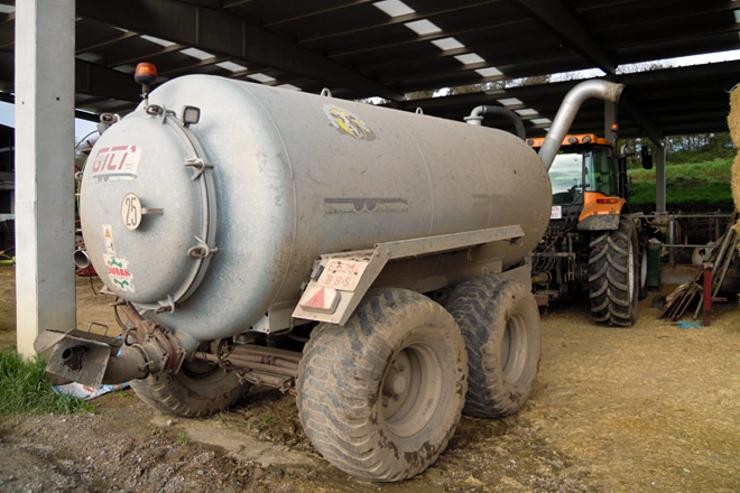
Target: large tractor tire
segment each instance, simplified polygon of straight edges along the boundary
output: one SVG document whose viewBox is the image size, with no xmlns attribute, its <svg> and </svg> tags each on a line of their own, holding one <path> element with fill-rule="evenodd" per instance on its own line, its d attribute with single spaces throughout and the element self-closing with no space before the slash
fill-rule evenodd
<svg viewBox="0 0 740 493">
<path fill-rule="evenodd" d="M 636 321 L 638 300 L 640 293 L 640 260 L 637 231 L 633 222 L 626 218 L 622 218 L 617 230 L 603 233 L 593 237 L 590 243 L 590 252 L 588 272 L 590 306 L 594 321 L 605 325 L 629 327 Z"/>
<path fill-rule="evenodd" d="M 469 415 L 488 418 L 503 417 L 517 412 L 528 398 L 539 366 L 541 348 L 539 327 L 540 321 L 537 304 L 528 286 L 495 276 L 486 276 L 466 281 L 455 287 L 448 300 L 447 307 L 459 325 L 466 343 L 469 366 L 469 382 L 464 412 Z"/>
<path fill-rule="evenodd" d="M 446 447 L 459 422 L 467 385 L 467 360 L 460 330 L 451 315 L 441 306 L 423 295 L 405 289 L 385 288 L 369 292 L 345 326 L 320 324 L 313 330 L 299 367 L 297 401 L 300 418 L 309 440 L 322 456 L 335 466 L 352 475 L 373 481 L 386 482 L 403 480 L 417 475 L 433 464 Z"/>
<path fill-rule="evenodd" d="M 234 372 L 227 371 L 215 365 L 199 361 L 191 362 L 185 361 L 177 374 L 166 373 L 150 376 L 144 379 L 131 381 L 131 386 L 139 398 L 150 406 L 166 414 L 188 417 L 201 417 L 216 413 L 229 407 L 242 397 L 248 387 L 241 383 Z"/>
</svg>

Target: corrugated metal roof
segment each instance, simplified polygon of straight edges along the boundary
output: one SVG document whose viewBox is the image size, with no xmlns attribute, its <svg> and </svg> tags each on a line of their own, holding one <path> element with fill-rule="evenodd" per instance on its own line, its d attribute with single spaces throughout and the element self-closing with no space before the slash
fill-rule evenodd
<svg viewBox="0 0 740 493">
<path fill-rule="evenodd" d="M 127 111 L 138 98 L 138 89 L 130 78 L 136 63 L 144 60 L 156 63 L 164 79 L 188 73 L 207 73 L 315 92 L 328 85 L 336 96 L 350 98 L 381 96 L 402 109 L 424 108 L 426 113 L 459 119 L 478 103 L 499 104 L 502 99 L 517 98 L 533 133 L 541 133 L 571 82 L 531 85 L 484 91 L 469 88 L 466 94 L 406 102 L 407 93 L 490 82 L 498 82 L 555 73 L 595 69 L 627 84 L 627 100 L 619 112 L 623 132 L 629 135 L 655 135 L 723 130 L 728 107 L 726 91 L 738 81 L 738 62 L 620 75 L 616 67 L 626 64 L 740 48 L 738 3 L 731 0 L 512 0 L 303 0 L 297 3 L 258 0 L 77 0 L 77 105 L 92 112 Z M 0 19 L 0 80 L 12 81 L 13 12 Z M 589 103 L 575 123 L 578 130 L 597 130 L 602 126 L 601 106 Z"/>
</svg>

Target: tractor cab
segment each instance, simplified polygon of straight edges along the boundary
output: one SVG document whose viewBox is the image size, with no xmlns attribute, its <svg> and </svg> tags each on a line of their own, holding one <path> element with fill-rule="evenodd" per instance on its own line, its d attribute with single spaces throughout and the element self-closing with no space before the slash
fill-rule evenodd
<svg viewBox="0 0 740 493">
<path fill-rule="evenodd" d="M 603 229 L 589 224 L 601 218 L 589 219 L 596 216 L 620 214 L 626 202 L 627 192 L 626 172 L 623 158 L 617 157 L 612 146 L 607 139 L 598 137 L 593 134 L 580 134 L 578 135 L 566 135 L 562 143 L 560 152 L 556 157 L 549 171 L 552 186 L 553 204 L 551 215 L 551 227 L 587 229 Z M 543 138 L 528 139 L 528 143 L 536 150 L 542 146 Z"/>
</svg>

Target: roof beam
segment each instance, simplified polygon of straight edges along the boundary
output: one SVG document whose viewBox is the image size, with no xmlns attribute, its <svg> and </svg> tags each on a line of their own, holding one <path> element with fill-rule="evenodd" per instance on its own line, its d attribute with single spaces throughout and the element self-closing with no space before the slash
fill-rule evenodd
<svg viewBox="0 0 740 493">
<path fill-rule="evenodd" d="M 620 100 L 619 104 L 639 126 L 643 128 L 647 135 L 656 145 L 660 145 L 661 142 L 664 136 L 662 130 L 640 110 L 629 95 L 625 95 Z"/>
<path fill-rule="evenodd" d="M 555 35 L 564 40 L 576 51 L 593 62 L 607 73 L 614 73 L 616 69 L 616 64 L 610 57 L 583 27 L 573 13 L 568 5 L 561 0 L 550 0 L 546 1 L 534 0 L 518 0 L 521 5 L 535 18 L 550 29 Z"/>
<path fill-rule="evenodd" d="M 137 33 L 128 31 L 129 32 L 121 33 L 111 38 L 86 45 L 80 46 L 75 46 L 75 53 L 78 54 L 84 53 L 89 51 L 106 47 L 114 44 L 137 36 Z"/>
<path fill-rule="evenodd" d="M 151 45 L 156 47 L 156 48 L 147 52 L 137 55 L 131 55 L 130 53 L 124 58 L 109 58 L 105 60 L 106 66 L 113 67 L 130 64 L 151 58 L 160 56 L 187 48 L 186 46 L 175 43 L 169 46 Z"/>
<path fill-rule="evenodd" d="M 575 50 L 611 76 L 615 77 L 617 64 L 581 24 L 569 6 L 562 0 L 550 0 L 546 1 L 534 0 L 517 0 L 528 11 L 531 16 L 546 26 Z M 648 136 L 656 145 L 660 145 L 663 135 L 659 127 L 644 114 L 636 103 L 628 98 L 624 98 L 620 103 L 624 109 L 645 131 Z"/>
<path fill-rule="evenodd" d="M 76 93 L 135 102 L 139 101 L 139 88 L 134 82 L 131 76 L 97 65 L 77 59 L 75 66 L 75 89 Z M 14 78 L 14 58 L 12 52 L 2 51 L 0 55 L 0 81 L 13 82 Z"/>
<path fill-rule="evenodd" d="M 469 4 L 457 5 L 442 9 L 425 11 L 390 17 L 379 22 L 349 29 L 323 33 L 308 37 L 300 40 L 301 43 L 310 43 L 327 39 L 346 36 L 399 24 L 403 24 L 422 19 L 430 20 L 440 16 L 474 8 L 490 5 L 498 2 L 500 0 L 486 0 Z"/>
<path fill-rule="evenodd" d="M 250 62 L 269 66 L 286 72 L 303 75 L 330 85 L 350 88 L 362 95 L 374 95 L 393 100 L 402 100 L 403 96 L 398 92 L 347 68 L 319 54 L 281 37 L 259 26 L 251 24 L 227 11 L 201 7 L 172 0 L 107 0 L 104 8 L 95 0 L 77 0 L 77 15 L 119 26 L 126 29 L 174 41 L 178 43 L 196 47 L 249 65 Z"/>
<path fill-rule="evenodd" d="M 168 77 L 172 77 L 197 70 L 205 67 L 209 67 L 218 63 L 220 63 L 226 60 L 223 57 L 216 56 L 204 59 L 192 62 L 194 63 L 179 66 L 171 69 L 159 71 L 159 74 Z"/>
<path fill-rule="evenodd" d="M 222 3 L 222 8 L 226 9 L 238 6 L 249 3 L 250 3 L 254 0 L 227 0 Z"/>
<path fill-rule="evenodd" d="M 300 10 L 289 17 L 272 20 L 265 23 L 266 28 L 282 25 L 293 22 L 304 20 L 304 19 L 338 11 L 377 1 L 378 0 L 354 0 L 343 4 L 330 6 L 325 8 L 315 9 Z"/>
<path fill-rule="evenodd" d="M 514 28 L 518 25 L 526 24 L 527 19 L 518 19 L 513 21 L 495 22 L 494 20 L 475 27 L 468 27 L 457 29 L 448 29 L 429 34 L 423 35 L 405 37 L 401 39 L 392 39 L 381 44 L 366 45 L 344 49 L 328 54 L 333 59 L 339 59 L 377 53 L 382 50 L 389 51 L 393 51 L 400 47 L 406 47 L 426 43 L 443 38 L 452 37 L 463 35 L 479 34 L 504 28 Z"/>
</svg>

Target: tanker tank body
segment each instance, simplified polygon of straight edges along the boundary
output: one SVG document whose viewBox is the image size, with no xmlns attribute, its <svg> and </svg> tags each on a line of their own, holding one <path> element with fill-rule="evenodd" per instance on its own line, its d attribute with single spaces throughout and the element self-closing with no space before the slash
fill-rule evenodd
<svg viewBox="0 0 740 493">
<path fill-rule="evenodd" d="M 376 243 L 519 224 L 525 232 L 522 243 L 501 245 L 499 254 L 506 268 L 521 261 L 540 238 L 548 224 L 551 198 L 548 176 L 536 154 L 514 135 L 496 129 L 472 129 L 463 123 L 212 76 L 191 75 L 164 84 L 152 93 L 148 103 L 181 114 L 186 105 L 200 108 L 200 120 L 186 131 L 197 146 L 191 146 L 171 119 L 149 113 L 142 107 L 105 132 L 93 151 L 93 165 L 86 168 L 82 186 L 82 227 L 90 257 L 98 272 L 107 272 L 111 260 L 125 265 L 129 277 L 101 276 L 110 290 L 145 310 L 153 307 L 152 320 L 202 341 L 231 336 L 248 330 L 274 305 L 298 300 L 301 284 L 309 277 L 314 259 L 324 253 L 369 249 Z M 143 215 L 139 229 L 128 230 L 118 213 L 124 196 L 137 198 L 142 207 L 161 209 L 162 213 Z M 209 201 L 203 201 L 193 170 L 182 163 L 197 156 L 213 166 L 202 173 L 211 180 Z M 213 235 L 208 248 L 219 248 L 207 263 L 186 253 L 207 235 Z M 111 162 L 129 159 L 136 162 L 136 171 L 124 177 L 103 164 L 103 155 Z M 107 251 L 104 233 L 112 235 L 115 255 Z M 110 151 L 135 147 L 135 158 Z M 156 313 L 157 308 L 173 305 L 175 310 Z"/>
<path fill-rule="evenodd" d="M 543 162 L 522 139 L 502 131 L 411 113 L 212 76 L 192 75 L 168 81 L 152 92 L 138 108 L 101 134 L 84 169 L 81 198 L 82 227 L 89 257 L 125 318 L 122 356 L 114 339 L 47 331 L 37 341 L 39 350 L 51 349 L 47 370 L 58 377 L 90 384 L 130 380 L 139 397 L 162 412 L 198 417 L 228 407 L 243 394 L 245 382 L 295 390 L 305 434 L 326 459 L 350 474 L 377 481 L 396 481 L 423 472 L 445 448 L 463 410 L 476 416 L 497 417 L 516 412 L 526 400 L 539 363 L 539 315 L 530 288 L 528 255 L 547 228 L 551 203 L 550 182 Z M 569 94 L 617 100 L 621 86 L 599 81 Z M 581 101 L 571 97 L 552 125 L 558 132 L 568 126 Z M 300 353 L 287 332 L 310 337 Z"/>
</svg>

